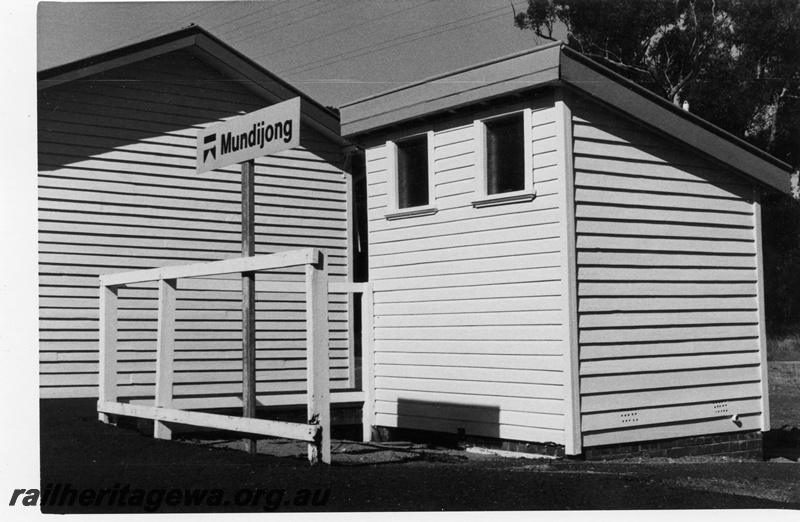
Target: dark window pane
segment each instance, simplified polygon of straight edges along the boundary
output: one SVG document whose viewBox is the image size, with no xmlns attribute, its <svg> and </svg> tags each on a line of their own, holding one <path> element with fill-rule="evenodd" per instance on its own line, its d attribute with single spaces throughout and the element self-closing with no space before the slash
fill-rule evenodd
<svg viewBox="0 0 800 522">
<path fill-rule="evenodd" d="M 524 126 L 523 114 L 519 113 L 511 116 L 492 120 L 485 122 L 486 130 L 487 194 L 497 194 L 521 190 L 525 189 Z"/>
<path fill-rule="evenodd" d="M 428 155 L 427 136 L 414 138 L 397 142 L 398 167 L 398 209 L 425 205 L 429 204 L 428 175 Z"/>
</svg>

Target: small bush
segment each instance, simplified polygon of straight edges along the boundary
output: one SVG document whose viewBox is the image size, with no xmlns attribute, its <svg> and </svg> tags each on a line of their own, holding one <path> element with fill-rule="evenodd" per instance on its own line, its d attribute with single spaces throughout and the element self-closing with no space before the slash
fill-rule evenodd
<svg viewBox="0 0 800 522">
<path fill-rule="evenodd" d="M 767 341 L 767 359 L 770 361 L 800 361 L 800 333 L 768 336 Z"/>
</svg>

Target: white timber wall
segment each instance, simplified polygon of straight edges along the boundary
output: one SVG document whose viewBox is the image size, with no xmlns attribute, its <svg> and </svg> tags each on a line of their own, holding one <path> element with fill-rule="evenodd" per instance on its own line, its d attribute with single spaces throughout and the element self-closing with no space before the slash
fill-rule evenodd
<svg viewBox="0 0 800 522">
<path fill-rule="evenodd" d="M 270 104 L 181 50 L 80 81 L 39 91 L 39 176 L 40 372 L 41 397 L 97 397 L 98 353 L 98 275 L 116 272 L 241 257 L 241 177 L 238 165 L 199 175 L 195 175 L 195 139 L 199 129 Z M 304 125 L 300 147 L 256 162 L 256 254 L 264 254 L 304 247 L 319 247 L 325 254 L 332 281 L 349 281 L 347 193 L 350 181 L 343 173 L 338 147 Z M 178 281 L 175 380 L 176 407 L 239 406 L 241 383 L 241 285 L 239 277 Z M 305 394 L 305 297 L 302 268 L 257 276 L 257 391 L 262 399 L 266 393 L 292 391 Z M 155 284 L 120 289 L 120 392 L 125 397 L 147 402 L 154 394 L 157 290 Z M 349 318 L 346 295 L 331 296 L 332 387 L 348 386 Z"/>
<path fill-rule="evenodd" d="M 566 382 L 565 331 L 566 292 L 562 266 L 564 210 L 559 176 L 563 155 L 559 150 L 552 96 L 526 102 L 533 109 L 532 124 L 534 187 L 538 196 L 532 201 L 473 209 L 472 201 L 476 199 L 475 132 L 471 117 L 420 128 L 412 132 L 434 130 L 435 202 L 437 214 L 401 219 L 385 220 L 388 202 L 387 147 L 380 143 L 366 151 L 368 193 L 370 280 L 374 285 L 375 389 L 376 425 L 458 433 L 523 441 L 564 443 Z M 507 112 L 498 108 L 486 116 Z"/>
<path fill-rule="evenodd" d="M 584 446 L 589 446 L 761 429 L 762 402 L 756 222 L 753 186 L 740 177 L 623 118 L 576 98 L 572 108 L 573 118 L 579 312 L 581 422 Z"/>
</svg>

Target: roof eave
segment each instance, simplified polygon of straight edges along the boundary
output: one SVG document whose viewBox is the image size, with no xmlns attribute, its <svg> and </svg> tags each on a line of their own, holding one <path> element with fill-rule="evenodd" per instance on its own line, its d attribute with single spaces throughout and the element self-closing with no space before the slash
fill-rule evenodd
<svg viewBox="0 0 800 522">
<path fill-rule="evenodd" d="M 196 44 L 197 36 L 205 31 L 193 26 L 155 38 L 109 51 L 55 67 L 37 72 L 37 90 L 47 89 L 67 82 L 74 81 L 166 53 L 184 49 Z"/>
<path fill-rule="evenodd" d="M 429 116 L 463 108 L 470 105 L 553 84 L 559 80 L 559 51 L 561 43 L 557 42 L 441 75 L 365 98 L 359 101 L 346 104 L 340 108 L 343 122 L 342 133 L 348 139 L 367 132 L 372 132 L 414 120 L 423 116 Z"/>
<path fill-rule="evenodd" d="M 617 110 L 641 121 L 648 122 L 655 131 L 683 143 L 706 156 L 784 193 L 791 193 L 790 174 L 792 167 L 743 140 L 680 108 L 618 74 L 559 43 L 554 43 L 431 78 L 356 101 L 342 106 L 342 134 L 349 139 L 356 139 L 364 135 L 383 132 L 391 127 L 496 98 L 555 84 L 560 84 L 580 91 Z"/>
<path fill-rule="evenodd" d="M 791 184 L 789 175 L 792 171 L 792 167 L 756 147 L 691 113 L 687 112 L 629 80 L 564 46 L 562 53 L 560 76 L 562 81 L 607 104 L 642 121 L 647 122 L 658 131 L 686 144 L 710 157 L 784 193 L 791 194 Z"/>
<path fill-rule="evenodd" d="M 303 100 L 301 111 L 306 120 L 303 122 L 343 148 L 352 144 L 342 137 L 339 116 L 290 84 L 279 78 L 226 44 L 212 36 L 208 38 L 199 38 L 191 51 L 212 67 L 234 77 L 242 79 L 245 86 L 260 96 L 272 102 L 278 102 L 298 96 Z"/>
<path fill-rule="evenodd" d="M 273 103 L 300 96 L 304 102 L 301 106 L 305 123 L 342 147 L 350 146 L 351 142 L 341 137 L 339 117 L 332 111 L 288 83 L 269 72 L 258 64 L 198 26 L 193 25 L 168 34 L 42 71 L 38 73 L 38 90 L 45 89 L 134 63 L 163 54 L 180 50 L 189 50 L 215 69 L 244 80 L 245 85 L 260 96 Z"/>
</svg>

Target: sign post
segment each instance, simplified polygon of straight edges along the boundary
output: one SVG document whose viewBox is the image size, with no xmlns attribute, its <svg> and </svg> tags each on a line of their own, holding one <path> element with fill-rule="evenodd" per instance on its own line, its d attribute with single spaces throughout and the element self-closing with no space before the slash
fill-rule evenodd
<svg viewBox="0 0 800 522">
<path fill-rule="evenodd" d="M 242 304 L 243 314 L 242 318 L 243 350 L 243 417 L 252 418 L 256 417 L 256 372 L 255 367 L 256 353 L 255 346 L 256 316 L 255 272 L 243 272 L 242 277 Z M 242 185 L 242 257 L 251 257 L 255 255 L 255 225 L 254 221 L 255 197 L 255 159 L 241 163 Z M 245 450 L 250 454 L 257 454 L 256 440 L 248 437 L 245 441 Z"/>
<path fill-rule="evenodd" d="M 197 139 L 197 162 L 196 173 L 200 174 L 237 163 L 241 163 L 242 225 L 242 257 L 255 256 L 255 158 L 273 154 L 296 147 L 300 141 L 300 98 L 295 98 L 199 131 Z M 242 285 L 243 383 L 243 417 L 252 418 L 256 417 L 256 360 L 255 339 L 256 323 L 255 272 L 242 273 Z M 256 440 L 248 437 L 245 441 L 246 452 L 256 454 Z"/>
</svg>

